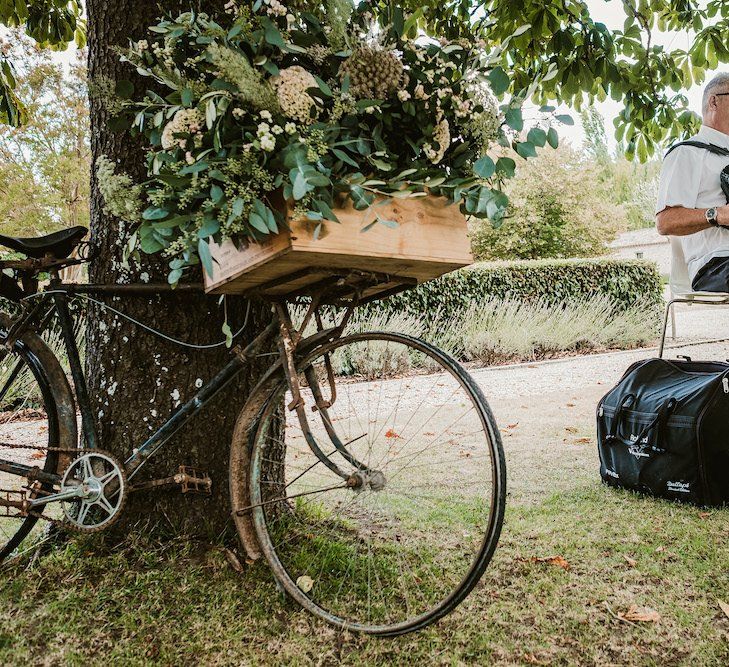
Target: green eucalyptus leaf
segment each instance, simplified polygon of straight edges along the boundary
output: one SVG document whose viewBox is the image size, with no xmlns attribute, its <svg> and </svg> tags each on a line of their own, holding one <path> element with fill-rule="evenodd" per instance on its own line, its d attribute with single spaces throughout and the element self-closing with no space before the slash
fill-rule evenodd
<svg viewBox="0 0 729 667">
<path fill-rule="evenodd" d="M 161 220 L 165 218 L 169 215 L 169 211 L 165 209 L 156 207 L 149 207 L 143 212 L 142 216 L 144 220 L 153 221 L 157 220 Z"/>
<path fill-rule="evenodd" d="M 500 96 L 508 90 L 510 82 L 508 76 L 501 66 L 497 66 L 489 72 L 488 79 L 491 85 L 491 88 L 495 95 Z"/>
<path fill-rule="evenodd" d="M 508 126 L 518 132 L 522 130 L 524 125 L 522 111 L 522 109 L 518 107 L 510 107 L 505 113 L 505 121 Z"/>
<path fill-rule="evenodd" d="M 496 163 L 496 171 L 504 174 L 508 178 L 512 178 L 515 174 L 516 168 L 516 164 L 514 160 L 510 158 L 506 157 L 499 157 Z"/>
<path fill-rule="evenodd" d="M 556 149 L 559 144 L 559 137 L 557 132 L 555 128 L 550 127 L 547 133 L 547 141 L 552 148 Z"/>
<path fill-rule="evenodd" d="M 474 171 L 480 178 L 487 179 L 493 175 L 495 171 L 495 165 L 492 159 L 488 156 L 484 156 L 475 162 L 473 167 Z"/>
<path fill-rule="evenodd" d="M 547 140 L 547 133 L 543 129 L 536 127 L 530 129 L 527 135 L 527 140 L 533 144 L 539 147 L 543 147 Z"/>
<path fill-rule="evenodd" d="M 519 155 L 524 158 L 535 157 L 537 156 L 537 153 L 534 144 L 528 141 L 516 143 L 516 150 Z"/>
<path fill-rule="evenodd" d="M 208 276 L 212 278 L 213 276 L 213 262 L 212 257 L 208 243 L 204 238 L 200 238 L 198 242 L 198 254 L 205 270 Z"/>
</svg>

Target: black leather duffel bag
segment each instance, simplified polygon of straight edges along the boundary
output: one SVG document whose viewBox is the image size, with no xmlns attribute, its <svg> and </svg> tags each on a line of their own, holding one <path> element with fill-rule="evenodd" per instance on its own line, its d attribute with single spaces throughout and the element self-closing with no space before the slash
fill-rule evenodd
<svg viewBox="0 0 729 667">
<path fill-rule="evenodd" d="M 626 372 L 618 384 L 600 400 L 597 412 L 597 431 L 601 478 L 606 484 L 665 498 L 702 505 L 721 505 L 729 502 L 729 363 L 654 359 L 636 362 Z"/>
</svg>

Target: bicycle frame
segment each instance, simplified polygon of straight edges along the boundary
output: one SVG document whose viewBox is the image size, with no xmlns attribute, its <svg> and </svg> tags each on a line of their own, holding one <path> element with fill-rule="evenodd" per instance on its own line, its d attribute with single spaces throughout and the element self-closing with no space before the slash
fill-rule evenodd
<svg viewBox="0 0 729 667">
<path fill-rule="evenodd" d="M 175 410 L 166 422 L 144 442 L 135 447 L 124 463 L 128 479 L 133 478 L 150 458 L 158 451 L 244 369 L 265 343 L 279 330 L 285 344 L 280 347 L 281 360 L 292 394 L 298 396 L 298 380 L 291 378 L 295 374 L 293 353 L 298 345 L 310 348 L 340 335 L 355 306 L 350 307 L 339 326 L 323 330 L 318 314 L 319 333 L 302 340 L 303 329 L 316 310 L 319 300 L 314 298 L 299 332 L 293 330 L 287 308 L 278 302 L 275 307 L 279 318 L 264 329 L 244 348 L 237 347 L 232 350 L 233 358 L 189 400 Z M 51 321 L 54 314 L 58 316 L 63 342 L 67 353 L 82 425 L 82 438 L 87 449 L 97 448 L 99 443 L 88 393 L 88 388 L 73 330 L 73 319 L 69 307 L 69 300 L 75 295 L 91 294 L 106 296 L 146 296 L 172 293 L 172 287 L 162 284 L 115 285 L 64 284 L 54 271 L 48 290 L 35 294 L 36 302 L 13 324 L 4 343 L 13 342 L 26 328 L 40 334 Z M 323 452 L 311 434 L 302 408 L 297 405 L 297 412 L 308 441 L 317 457 L 328 467 L 345 479 L 350 477 L 338 468 Z M 0 460 L 0 466 L 13 467 L 12 473 L 21 475 L 29 473 L 21 464 Z M 321 397 L 321 391 L 317 385 L 316 394 L 322 417 L 326 420 L 326 404 Z M 202 285 L 179 285 L 174 291 L 202 291 Z M 59 483 L 62 476 L 44 474 L 45 481 Z M 343 447 L 337 439 L 334 443 L 337 448 Z"/>
</svg>

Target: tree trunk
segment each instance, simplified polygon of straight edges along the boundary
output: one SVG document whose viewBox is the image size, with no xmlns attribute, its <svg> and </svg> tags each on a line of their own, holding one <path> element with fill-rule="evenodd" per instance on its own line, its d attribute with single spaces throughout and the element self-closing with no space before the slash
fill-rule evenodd
<svg viewBox="0 0 729 667">
<path fill-rule="evenodd" d="M 88 320 L 86 357 L 91 399 L 100 437 L 100 446 L 123 460 L 169 417 L 171 413 L 230 360 L 230 352 L 223 346 L 209 352 L 185 349 L 153 336 L 104 309 L 91 307 Z M 125 512 L 124 526 L 144 520 L 190 534 L 218 535 L 230 521 L 227 474 L 229 446 L 236 416 L 261 369 L 250 369 L 236 379 L 139 473 L 138 480 L 171 476 L 180 464 L 193 465 L 213 477 L 213 497 L 180 496 L 179 492 L 153 491 L 133 494 Z M 130 39 L 146 38 L 146 29 L 164 11 L 190 10 L 191 2 L 132 0 L 87 0 L 90 81 L 127 79 L 133 81 L 140 95 L 150 81 L 137 76 L 132 67 L 120 63 L 113 47 L 125 47 Z M 201 344 L 222 340 L 223 311 L 217 299 L 195 294 L 180 294 L 152 297 L 106 298 L 108 304 L 174 338 Z M 98 254 L 90 269 L 91 283 L 139 282 L 140 277 L 155 282 L 166 282 L 167 262 L 146 258 L 142 267 L 122 268 L 122 252 L 129 232 L 123 223 L 105 214 L 94 174 L 91 185 L 91 240 Z M 104 154 L 139 181 L 145 178 L 144 148 L 125 133 L 115 134 L 108 129 L 108 115 L 101 100 L 91 96 L 91 143 L 93 160 Z M 266 304 L 251 304 L 249 322 L 242 340 L 248 340 L 272 317 Z M 234 331 L 243 324 L 247 303 L 236 297 L 227 299 L 228 320 Z M 221 2 L 204 2 L 204 10 L 210 12 Z"/>
</svg>

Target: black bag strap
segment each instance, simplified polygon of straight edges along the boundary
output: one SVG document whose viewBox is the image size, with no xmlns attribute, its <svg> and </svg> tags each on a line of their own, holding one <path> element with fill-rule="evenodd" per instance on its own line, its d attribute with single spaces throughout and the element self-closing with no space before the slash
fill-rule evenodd
<svg viewBox="0 0 729 667">
<path fill-rule="evenodd" d="M 658 427 L 658 433 L 657 442 L 662 442 L 664 430 L 667 424 L 668 418 L 675 408 L 677 403 L 676 399 L 671 397 L 660 407 L 653 420 L 644 426 L 642 430 L 636 436 L 635 444 L 642 450 L 649 449 L 658 453 L 662 453 L 667 450 L 658 446 L 641 445 L 640 443 L 654 427 Z M 621 418 L 624 410 L 629 408 L 634 402 L 636 398 L 634 394 L 627 394 L 616 411 L 614 419 L 611 425 L 610 433 L 606 437 L 606 442 L 611 444 L 621 440 L 618 432 Z"/>
<path fill-rule="evenodd" d="M 675 149 L 681 146 L 690 146 L 704 149 L 715 154 L 725 156 L 729 156 L 729 149 L 724 148 L 714 144 L 690 140 L 679 142 L 671 146 L 664 155 L 664 159 Z"/>
<path fill-rule="evenodd" d="M 606 442 L 612 442 L 618 440 L 618 434 L 619 426 L 623 411 L 631 406 L 637 397 L 633 394 L 626 394 L 623 398 L 616 411 L 609 433 L 606 437 Z"/>
</svg>

